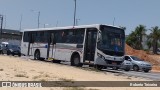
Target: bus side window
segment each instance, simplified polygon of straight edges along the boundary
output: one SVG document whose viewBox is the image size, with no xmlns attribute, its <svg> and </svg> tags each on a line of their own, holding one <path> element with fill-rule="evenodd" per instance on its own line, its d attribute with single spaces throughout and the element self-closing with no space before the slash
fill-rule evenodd
<svg viewBox="0 0 160 90">
<path fill-rule="evenodd" d="M 64 43 L 74 43 L 74 39 L 75 35 L 73 35 L 73 31 L 72 30 L 70 31 L 69 29 L 68 34 L 66 38 L 66 42 Z"/>
<path fill-rule="evenodd" d="M 75 43 L 82 44 L 84 39 L 84 33 L 85 29 L 81 28 L 83 29 L 80 29 L 76 30 L 75 37 L 76 35 L 75 39 Z"/>
<path fill-rule="evenodd" d="M 28 32 L 24 32 L 23 39 L 24 42 L 29 42 L 29 33 Z"/>
<path fill-rule="evenodd" d="M 63 31 L 61 34 L 61 42 L 64 43 L 66 42 L 66 38 L 67 38 L 66 32 Z"/>
<path fill-rule="evenodd" d="M 46 43 L 48 42 L 48 32 L 44 32 L 43 42 Z"/>
<path fill-rule="evenodd" d="M 43 43 L 44 41 L 44 32 L 42 32 L 44 31 L 40 32 L 39 38 L 41 39 L 38 41 Z"/>
<path fill-rule="evenodd" d="M 75 42 L 79 44 L 83 43 L 83 39 L 84 35 L 82 34 L 80 34 L 76 36 L 76 37 L 77 42 Z"/>
<path fill-rule="evenodd" d="M 64 43 L 66 40 L 66 33 L 63 31 L 57 31 L 55 34 L 56 43 Z"/>
</svg>

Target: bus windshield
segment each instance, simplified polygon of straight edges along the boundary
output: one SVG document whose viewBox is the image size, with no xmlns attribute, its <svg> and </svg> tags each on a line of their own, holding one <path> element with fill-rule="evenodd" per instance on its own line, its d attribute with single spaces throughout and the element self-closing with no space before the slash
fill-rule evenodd
<svg viewBox="0 0 160 90">
<path fill-rule="evenodd" d="M 125 37 L 124 30 L 117 28 L 113 27 L 103 26 L 104 27 L 99 30 L 101 30 L 101 34 L 100 41 L 98 43 L 98 49 L 102 50 L 104 53 L 111 55 L 115 55 L 122 56 L 124 53 L 124 47 Z"/>
</svg>

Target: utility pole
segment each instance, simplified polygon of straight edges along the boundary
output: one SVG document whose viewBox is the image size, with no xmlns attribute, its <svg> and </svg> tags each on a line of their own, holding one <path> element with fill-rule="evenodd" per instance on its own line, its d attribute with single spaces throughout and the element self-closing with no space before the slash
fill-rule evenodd
<svg viewBox="0 0 160 90">
<path fill-rule="evenodd" d="M 40 20 L 40 11 L 38 11 L 38 29 L 40 24 L 39 18 Z"/>
<path fill-rule="evenodd" d="M 58 26 L 59 21 L 57 19 L 56 26 L 57 28 Z"/>
<path fill-rule="evenodd" d="M 115 22 L 115 18 L 114 16 L 113 25 L 114 27 Z"/>
<path fill-rule="evenodd" d="M 21 13 L 20 21 L 20 25 L 19 30 L 23 29 L 22 28 L 22 19 L 23 15 Z"/>
<path fill-rule="evenodd" d="M 76 20 L 76 0 L 74 0 L 75 4 L 74 9 L 74 22 L 73 26 L 75 26 Z"/>
<path fill-rule="evenodd" d="M 78 23 L 80 19 L 76 19 L 76 24 L 78 27 Z"/>
<path fill-rule="evenodd" d="M 36 12 L 38 15 L 38 20 L 37 18 L 38 23 L 38 27 L 39 29 L 40 21 L 40 11 L 31 10 L 32 12 Z"/>
<path fill-rule="evenodd" d="M 3 23 L 3 15 L 0 15 L 1 23 L 1 34 L 0 32 L 1 36 L 0 34 L 0 39 L 2 39 L 2 35 Z"/>
<path fill-rule="evenodd" d="M 46 28 L 47 25 L 50 25 L 48 24 L 44 24 L 44 28 Z"/>
</svg>

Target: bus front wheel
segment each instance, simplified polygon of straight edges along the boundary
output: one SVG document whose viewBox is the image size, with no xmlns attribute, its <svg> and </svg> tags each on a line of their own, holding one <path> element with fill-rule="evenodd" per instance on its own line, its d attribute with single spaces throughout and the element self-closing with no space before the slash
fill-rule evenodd
<svg viewBox="0 0 160 90">
<path fill-rule="evenodd" d="M 80 63 L 80 56 L 77 54 L 73 55 L 73 56 L 71 60 L 71 66 L 75 66 L 80 67 L 83 65 Z"/>
<path fill-rule="evenodd" d="M 36 60 L 40 60 L 40 51 L 38 50 L 36 50 L 34 56 L 35 61 Z"/>
<path fill-rule="evenodd" d="M 94 65 L 94 69 L 95 67 L 96 69 L 101 71 L 104 67 L 105 66 L 99 65 Z"/>
</svg>

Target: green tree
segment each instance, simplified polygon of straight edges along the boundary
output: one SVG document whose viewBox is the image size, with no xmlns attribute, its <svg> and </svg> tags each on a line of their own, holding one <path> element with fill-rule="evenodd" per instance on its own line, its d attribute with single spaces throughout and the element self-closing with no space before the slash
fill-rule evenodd
<svg viewBox="0 0 160 90">
<path fill-rule="evenodd" d="M 136 45 L 137 41 L 136 40 L 136 34 L 133 30 L 132 33 L 129 34 L 126 40 L 126 43 L 130 46 L 135 49 L 137 48 Z"/>
<path fill-rule="evenodd" d="M 158 44 L 159 39 L 160 41 L 160 30 L 158 26 L 155 26 L 154 28 L 153 26 L 151 30 L 150 28 L 151 32 L 149 36 L 149 39 L 151 42 L 153 49 L 153 53 L 156 54 L 157 54 Z"/>
<path fill-rule="evenodd" d="M 150 50 L 152 46 L 152 44 L 151 40 L 148 40 L 147 43 L 148 49 Z"/>
<path fill-rule="evenodd" d="M 137 38 L 138 42 L 137 40 L 138 44 L 137 42 L 138 47 L 136 48 L 140 49 L 143 49 L 142 43 L 143 41 L 142 40 L 144 35 L 147 35 L 145 34 L 147 30 L 146 31 L 146 26 L 142 25 L 140 25 L 136 27 L 135 32 L 137 34 Z"/>
<path fill-rule="evenodd" d="M 145 34 L 147 30 L 146 31 L 146 26 L 142 25 L 140 25 L 136 27 L 134 31 L 133 30 L 131 34 L 129 34 L 129 35 L 127 39 L 126 38 L 126 43 L 135 49 L 141 50 L 142 49 L 143 49 L 142 43 L 143 35 L 145 35 Z"/>
</svg>

